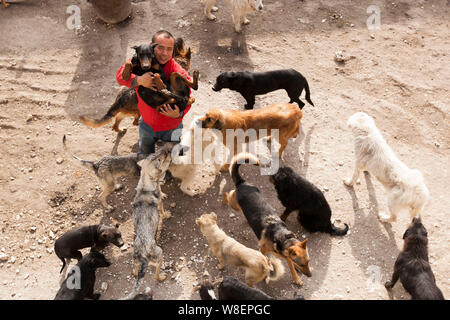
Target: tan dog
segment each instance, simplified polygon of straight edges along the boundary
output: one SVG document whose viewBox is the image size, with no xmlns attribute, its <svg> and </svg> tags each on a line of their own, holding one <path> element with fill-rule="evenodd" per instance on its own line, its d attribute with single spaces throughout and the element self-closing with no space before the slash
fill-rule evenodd
<svg viewBox="0 0 450 320">
<path fill-rule="evenodd" d="M 250 129 L 255 129 L 257 133 L 257 139 L 261 139 L 259 129 L 267 129 L 267 136 L 271 137 L 273 129 L 279 130 L 279 145 L 280 143 L 279 156 L 281 157 L 287 145 L 290 138 L 296 138 L 299 131 L 302 115 L 302 111 L 296 105 L 285 103 L 278 103 L 261 109 L 244 111 L 221 109 L 210 109 L 205 116 L 200 119 L 202 123 L 202 128 L 211 128 L 221 130 L 223 138 L 223 144 L 226 145 L 226 133 L 227 129 L 232 129 L 236 130 L 241 129 L 245 132 Z M 228 170 L 231 157 L 238 154 L 238 139 L 234 136 L 234 151 L 230 156 L 229 161 L 222 167 L 222 171 Z"/>
<path fill-rule="evenodd" d="M 279 260 L 274 257 L 269 258 L 258 251 L 247 247 L 238 242 L 234 239 L 226 235 L 224 231 L 219 228 L 216 223 L 217 217 L 215 213 L 205 214 L 196 219 L 196 223 L 200 228 L 201 232 L 205 236 L 212 251 L 219 261 L 218 269 L 223 269 L 226 264 L 237 266 L 245 269 L 245 280 L 248 286 L 252 287 L 257 283 L 263 280 L 267 283 L 271 280 L 277 280 L 284 272 L 284 268 Z M 270 276 L 272 270 L 274 275 Z"/>
</svg>

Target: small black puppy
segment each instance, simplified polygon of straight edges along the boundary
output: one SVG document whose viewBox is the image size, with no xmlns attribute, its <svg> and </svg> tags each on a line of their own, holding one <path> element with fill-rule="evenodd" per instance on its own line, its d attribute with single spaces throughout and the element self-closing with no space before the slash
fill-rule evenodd
<svg viewBox="0 0 450 320">
<path fill-rule="evenodd" d="M 94 294 L 95 274 L 96 269 L 102 267 L 109 267 L 111 264 L 101 252 L 92 251 L 83 257 L 77 264 L 77 269 L 74 268 L 71 273 L 67 276 L 66 280 L 62 283 L 61 287 L 53 300 L 81 300 L 85 298 L 89 298 L 95 300 L 99 299 L 100 293 Z"/>
<path fill-rule="evenodd" d="M 60 273 L 61 273 L 66 265 L 66 259 L 77 259 L 79 262 L 82 258 L 82 254 L 79 250 L 83 248 L 92 247 L 91 250 L 96 251 L 102 250 L 110 243 L 112 243 L 118 247 L 122 247 L 124 244 L 119 229 L 119 223 L 112 227 L 100 224 L 99 225 L 83 226 L 67 232 L 60 237 L 55 241 L 54 250 L 56 255 L 60 258 L 63 263 Z"/>
<path fill-rule="evenodd" d="M 410 225 L 403 235 L 404 243 L 403 251 L 399 255 L 394 266 L 394 270 L 391 281 L 385 283 L 386 289 L 392 289 L 399 278 L 403 286 L 406 290 L 411 295 L 413 300 L 444 300 L 444 297 L 440 289 L 437 287 L 434 275 L 431 269 L 428 259 L 428 253 L 427 244 L 428 246 L 427 232 L 422 223 L 420 218 L 415 217 Z"/>
<path fill-rule="evenodd" d="M 255 101 L 255 96 L 268 93 L 280 89 L 285 89 L 290 99 L 290 103 L 296 102 L 301 110 L 305 104 L 299 98 L 304 87 L 306 92 L 305 97 L 306 99 L 313 107 L 314 105 L 310 99 L 310 92 L 307 80 L 300 73 L 293 69 L 287 69 L 264 72 L 250 72 L 246 71 L 242 72 L 226 72 L 222 73 L 217 77 L 216 82 L 212 89 L 215 91 L 219 91 L 224 88 L 227 88 L 238 92 L 246 99 L 247 103 L 244 109 L 253 109 Z"/>
<path fill-rule="evenodd" d="M 285 208 L 284 212 L 280 217 L 284 222 L 292 211 L 298 210 L 298 214 L 297 218 L 300 224 L 310 232 L 325 232 L 334 235 L 345 235 L 349 229 L 346 223 L 344 229 L 338 229 L 330 222 L 331 214 L 331 209 L 326 199 L 323 194 L 318 188 L 295 172 L 289 167 L 284 166 L 279 168 L 276 174 L 269 177 L 271 182 L 274 184 L 279 199 Z"/>
</svg>

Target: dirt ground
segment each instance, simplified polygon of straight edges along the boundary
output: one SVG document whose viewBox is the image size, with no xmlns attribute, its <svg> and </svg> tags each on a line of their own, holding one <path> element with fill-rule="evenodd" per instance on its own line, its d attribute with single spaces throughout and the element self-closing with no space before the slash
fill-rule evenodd
<svg viewBox="0 0 450 320">
<path fill-rule="evenodd" d="M 240 109 L 246 101 L 238 94 L 227 90 L 212 92 L 211 86 L 219 72 L 231 70 L 261 71 L 294 67 L 308 79 L 314 106 L 305 105 L 300 136 L 287 146 L 284 164 L 291 166 L 323 191 L 333 211 L 333 218 L 350 224 L 350 233 L 344 237 L 331 237 L 327 234 L 305 232 L 292 214 L 286 223 L 301 239 L 307 237 L 313 277 L 301 276 L 304 287 L 294 285 L 288 271 L 279 281 L 257 284 L 258 288 L 275 297 L 286 300 L 298 291 L 307 299 L 410 299 L 399 282 L 390 295 L 383 285 L 391 276 L 395 260 L 403 245 L 402 236 L 409 222 L 408 214 L 401 214 L 397 222 L 389 225 L 378 222 L 377 211 L 386 209 L 386 196 L 381 184 L 367 173 L 353 189 L 346 188 L 341 181 L 353 171 L 353 138 L 346 126 L 347 117 L 360 110 L 372 115 L 387 141 L 402 161 L 423 173 L 431 196 L 422 218 L 428 231 L 430 261 L 438 285 L 446 297 L 450 297 L 448 209 L 450 205 L 448 188 L 450 145 L 449 99 L 450 75 L 449 3 L 444 1 L 332 1 L 264 0 L 264 11 L 249 15 L 250 23 L 240 35 L 234 33 L 229 5 L 218 0 L 217 22 L 210 22 L 204 16 L 200 0 L 134 1 L 132 18 L 119 25 L 107 25 L 98 20 L 90 4 L 85 0 L 33 1 L 22 0 L 0 11 L 0 299 L 53 299 L 59 287 L 61 264 L 53 251 L 54 239 L 76 226 L 119 220 L 126 249 L 110 247 L 105 250 L 112 267 L 97 270 L 96 290 L 102 293 L 101 299 L 118 299 L 130 292 L 134 283 L 132 272 L 133 239 L 132 202 L 138 177 L 123 178 L 125 187 L 108 198 L 116 208 L 113 213 L 104 213 L 97 198 L 101 190 L 93 173 L 79 166 L 64 154 L 61 141 L 64 133 L 68 138 L 68 145 L 75 154 L 86 159 L 97 159 L 114 151 L 123 154 L 137 151 L 138 132 L 130 117 L 121 123 L 129 132 L 118 138 L 109 125 L 96 129 L 87 128 L 77 121 L 79 115 L 102 116 L 113 102 L 119 87 L 115 79 L 116 70 L 132 53 L 131 46 L 149 41 L 154 32 L 162 27 L 181 37 L 194 51 L 191 70 L 200 70 L 200 89 L 192 94 L 197 100 L 183 121 L 186 127 L 192 118 L 214 107 Z M 173 214 L 164 224 L 161 240 L 168 279 L 161 283 L 154 282 L 152 267 L 145 277 L 146 285 L 152 288 L 155 299 L 200 299 L 192 289 L 206 269 L 213 278 L 232 274 L 243 281 L 243 270 L 230 266 L 219 272 L 214 256 L 204 261 L 207 251 L 206 242 L 193 220 L 204 212 L 216 212 L 220 228 L 244 244 L 257 249 L 257 240 L 243 216 L 222 205 L 220 189 L 231 190 L 232 184 L 228 174 L 220 174 L 204 194 L 191 198 L 180 191 L 177 180 L 171 180 L 162 187 L 168 195 L 165 205 Z M 283 208 L 272 185 L 251 166 L 243 166 L 243 171 L 250 182 L 259 186 L 270 204 L 281 214 Z M 77 5 L 81 10 L 81 30 L 69 30 L 66 26 L 68 5 Z M 289 100 L 284 90 L 257 97 L 255 108 Z M 369 30 L 366 25 L 369 5 L 380 6 L 381 30 Z M 333 61 L 339 50 L 349 59 L 344 64 Z"/>
</svg>

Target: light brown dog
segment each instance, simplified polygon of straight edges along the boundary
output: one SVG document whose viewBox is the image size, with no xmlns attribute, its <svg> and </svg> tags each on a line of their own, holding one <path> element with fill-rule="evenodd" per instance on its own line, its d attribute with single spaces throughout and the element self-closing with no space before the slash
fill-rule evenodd
<svg viewBox="0 0 450 320">
<path fill-rule="evenodd" d="M 224 231 L 219 228 L 216 223 L 217 219 L 216 213 L 209 213 L 211 214 L 204 213 L 201 217 L 196 219 L 196 223 L 207 240 L 211 250 L 219 261 L 219 270 L 223 269 L 226 264 L 241 267 L 245 269 L 245 280 L 248 286 L 252 287 L 257 283 L 263 280 L 267 283 L 271 280 L 277 280 L 284 272 L 284 268 L 279 259 L 272 257 L 268 258 L 260 252 L 256 250 L 247 247 L 238 242 L 234 239 L 226 235 Z M 270 275 L 273 270 L 273 276 Z"/>
<path fill-rule="evenodd" d="M 261 139 L 259 129 L 267 129 L 267 136 L 270 138 L 272 134 L 272 130 L 277 129 L 279 134 L 279 145 L 280 143 L 279 156 L 281 157 L 287 145 L 290 138 L 296 138 L 299 132 L 300 125 L 302 116 L 302 112 L 299 107 L 292 104 L 284 103 L 278 103 L 261 109 L 244 111 L 221 109 L 212 109 L 207 112 L 205 116 L 200 119 L 202 123 L 203 128 L 219 129 L 222 133 L 223 139 L 223 144 L 226 145 L 226 133 L 227 129 L 232 129 L 236 130 L 241 129 L 245 132 L 250 129 L 255 129 L 257 133 L 257 139 Z M 220 169 L 224 171 L 229 169 L 231 158 L 238 153 L 238 139 L 234 136 L 234 151 L 230 155 L 229 161 Z M 247 136 L 245 142 L 249 142 Z"/>
<path fill-rule="evenodd" d="M 2 3 L 5 8 L 6 8 L 10 5 L 7 3 L 6 4 L 6 0 L 1 0 Z"/>
</svg>

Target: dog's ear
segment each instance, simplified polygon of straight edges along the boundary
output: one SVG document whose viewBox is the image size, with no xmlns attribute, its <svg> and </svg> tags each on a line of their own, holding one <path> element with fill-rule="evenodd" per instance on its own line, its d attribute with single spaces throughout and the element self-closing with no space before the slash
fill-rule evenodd
<svg viewBox="0 0 450 320">
<path fill-rule="evenodd" d="M 190 60 L 191 58 L 191 49 L 190 46 L 185 56 L 186 58 Z"/>
<path fill-rule="evenodd" d="M 214 221 L 217 221 L 217 215 L 213 212 L 212 211 L 211 215 Z"/>
<path fill-rule="evenodd" d="M 141 159 L 143 160 L 139 160 L 137 163 L 138 166 L 142 168 L 143 164 L 143 163 L 145 159 Z"/>
<path fill-rule="evenodd" d="M 409 238 L 410 233 L 411 233 L 409 228 L 404 232 L 403 236 L 402 240 L 403 238 L 403 240 L 407 238 L 408 236 Z"/>
<path fill-rule="evenodd" d="M 302 242 L 301 243 L 301 247 L 304 249 L 308 248 L 307 247 L 308 238 L 307 238 Z"/>
<path fill-rule="evenodd" d="M 220 118 L 218 118 L 214 124 L 213 128 L 218 130 L 222 130 L 223 126 L 223 124 Z"/>
<path fill-rule="evenodd" d="M 201 223 L 199 218 L 196 218 L 195 221 L 196 225 L 200 226 Z"/>
<path fill-rule="evenodd" d="M 135 45 L 135 46 L 130 47 L 135 50 L 137 52 L 140 47 L 140 46 Z"/>
</svg>

